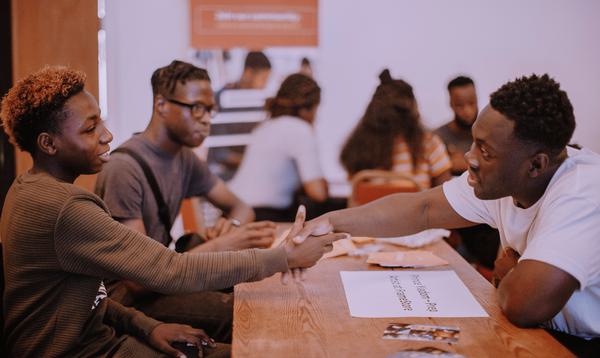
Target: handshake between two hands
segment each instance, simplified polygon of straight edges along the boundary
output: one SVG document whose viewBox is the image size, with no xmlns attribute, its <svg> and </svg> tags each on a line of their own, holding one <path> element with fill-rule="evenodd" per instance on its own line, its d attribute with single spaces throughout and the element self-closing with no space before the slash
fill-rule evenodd
<svg viewBox="0 0 600 358">
<path fill-rule="evenodd" d="M 290 271 L 282 275 L 282 283 L 286 285 L 291 275 L 296 281 L 302 281 L 305 269 L 312 266 L 326 253 L 332 250 L 334 241 L 349 237 L 343 233 L 333 233 L 333 228 L 326 214 L 306 223 L 306 208 L 301 204 L 296 214 L 295 220 L 288 234 L 279 244 L 275 242 L 276 246 L 283 245 L 286 249 L 288 265 Z M 253 248 L 267 248 L 272 245 L 276 230 L 275 223 L 268 221 L 255 222 L 233 227 L 229 220 L 221 217 L 214 227 L 207 230 L 206 234 L 208 242 L 195 248 L 192 252 L 209 251 L 232 251 Z"/>
<path fill-rule="evenodd" d="M 341 239 L 348 238 L 348 234 L 344 233 L 333 233 L 333 227 L 325 215 L 306 223 L 305 221 L 306 217 L 306 210 L 304 206 L 300 205 L 296 214 L 295 220 L 288 234 L 282 242 L 286 249 L 290 271 L 282 274 L 281 281 L 284 285 L 288 283 L 291 275 L 296 282 L 304 279 L 304 273 L 305 269 L 312 266 L 326 253 L 332 250 L 334 241 Z"/>
</svg>

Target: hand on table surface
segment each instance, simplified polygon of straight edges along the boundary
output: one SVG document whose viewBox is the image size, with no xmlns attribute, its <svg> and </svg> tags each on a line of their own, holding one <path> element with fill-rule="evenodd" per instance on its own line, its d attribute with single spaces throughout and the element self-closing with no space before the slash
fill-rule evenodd
<svg viewBox="0 0 600 358">
<path fill-rule="evenodd" d="M 226 234 L 219 236 L 214 239 L 221 251 L 234 250 L 238 250 L 250 248 L 267 248 L 271 245 L 275 238 L 276 230 L 276 226 L 273 222 L 267 221 L 262 221 L 245 224 L 232 229 Z"/>
<path fill-rule="evenodd" d="M 240 223 L 236 221 L 235 222 L 225 217 L 220 216 L 214 226 L 210 227 L 206 229 L 206 236 L 209 240 L 214 239 L 227 233 L 240 225 L 235 225 L 235 223 Z"/>
<path fill-rule="evenodd" d="M 201 246 L 208 245 L 197 250 L 198 251 L 233 251 L 251 248 L 269 248 L 275 238 L 276 226 L 273 222 L 267 221 L 261 221 L 245 224 L 239 227 L 233 227 L 227 230 L 227 233 L 211 239 Z"/>
<path fill-rule="evenodd" d="M 172 346 L 173 343 L 178 342 L 187 342 L 195 345 L 200 348 L 199 351 L 201 356 L 202 351 L 201 346 L 215 347 L 215 343 L 203 330 L 194 328 L 188 325 L 178 324 L 162 323 L 154 328 L 148 337 L 148 343 L 155 348 L 172 357 L 184 357 L 184 354 Z"/>
</svg>

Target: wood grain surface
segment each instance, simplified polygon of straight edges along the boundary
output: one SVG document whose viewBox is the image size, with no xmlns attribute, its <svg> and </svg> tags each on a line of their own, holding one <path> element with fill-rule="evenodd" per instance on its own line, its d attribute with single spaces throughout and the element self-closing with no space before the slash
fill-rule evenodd
<svg viewBox="0 0 600 358">
<path fill-rule="evenodd" d="M 98 35 L 99 25 L 97 0 L 54 0 L 50 1 L 28 0 L 18 0 L 11 3 L 12 16 L 13 76 L 14 83 L 26 76 L 48 65 L 57 65 L 68 66 L 85 72 L 87 76 L 85 88 L 97 99 L 99 91 L 98 62 Z M 32 159 L 28 152 L 23 152 L 16 148 L 16 174 L 20 175 L 30 169 L 32 165 Z M 74 183 L 93 192 L 96 175 L 82 175 Z"/>
<path fill-rule="evenodd" d="M 260 282 L 239 284 L 235 288 L 233 343 L 232 352 L 234 357 L 385 357 L 399 351 L 430 346 L 461 354 L 467 357 L 571 357 L 571 353 L 542 329 L 520 329 L 510 323 L 501 312 L 495 298 L 495 288 L 478 273 L 443 240 L 424 247 L 449 262 L 451 266 L 443 266 L 437 269 L 453 269 L 491 317 L 483 318 L 354 318 L 350 316 L 339 271 L 379 270 L 377 266 L 365 264 L 366 257 L 350 257 L 346 256 L 321 260 L 318 264 L 307 272 L 306 280 L 300 283 L 293 282 L 285 286 L 281 284 L 279 274 Z M 386 340 L 382 339 L 383 330 L 392 322 L 415 323 L 458 326 L 461 330 L 459 342 L 453 344 L 429 342 Z"/>
</svg>

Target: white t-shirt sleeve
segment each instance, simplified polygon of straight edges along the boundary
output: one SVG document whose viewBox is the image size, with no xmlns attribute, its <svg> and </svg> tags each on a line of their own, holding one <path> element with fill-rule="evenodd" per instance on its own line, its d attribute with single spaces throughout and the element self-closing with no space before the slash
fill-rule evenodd
<svg viewBox="0 0 600 358">
<path fill-rule="evenodd" d="M 464 172 L 461 176 L 448 181 L 443 184 L 443 192 L 451 206 L 458 214 L 467 220 L 476 223 L 485 223 L 493 227 L 497 227 L 494 217 L 490 212 L 489 208 L 483 200 L 479 199 L 475 196 L 473 188 L 468 184 L 467 180 L 468 172 Z"/>
<path fill-rule="evenodd" d="M 568 273 L 578 280 L 582 289 L 591 284 L 600 282 L 600 208 L 593 202 L 585 198 L 569 196 L 564 196 L 556 200 L 542 212 L 538 213 L 534 231 L 528 239 L 527 246 L 520 260 L 531 259 L 547 263 Z"/>
<path fill-rule="evenodd" d="M 317 179 L 323 178 L 323 173 L 319 161 L 316 137 L 311 126 L 307 123 L 299 123 L 295 131 L 293 140 L 289 142 L 290 153 L 297 167 L 301 182 L 305 182 Z"/>
</svg>

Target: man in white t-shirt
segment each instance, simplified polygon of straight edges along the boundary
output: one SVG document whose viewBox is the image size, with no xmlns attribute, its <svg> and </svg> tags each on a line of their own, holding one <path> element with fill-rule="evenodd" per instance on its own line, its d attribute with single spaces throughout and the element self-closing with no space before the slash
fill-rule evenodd
<svg viewBox="0 0 600 358">
<path fill-rule="evenodd" d="M 497 295 L 500 306 L 510 321 L 521 327 L 544 326 L 551 329 L 587 339 L 600 337 L 600 185 L 600 156 L 590 151 L 566 148 L 575 127 L 573 108 L 566 94 L 555 81 L 547 76 L 532 75 L 507 83 L 491 95 L 490 104 L 483 109 L 472 128 L 473 144 L 466 156 L 469 165 L 468 172 L 444 185 L 421 193 L 392 195 L 361 207 L 329 213 L 307 223 L 295 241 L 300 242 L 310 233 L 317 234 L 333 231 L 380 237 L 412 234 L 428 228 L 459 228 L 485 223 L 498 228 L 505 254 L 496 261 L 495 274 L 498 285 Z"/>
</svg>

